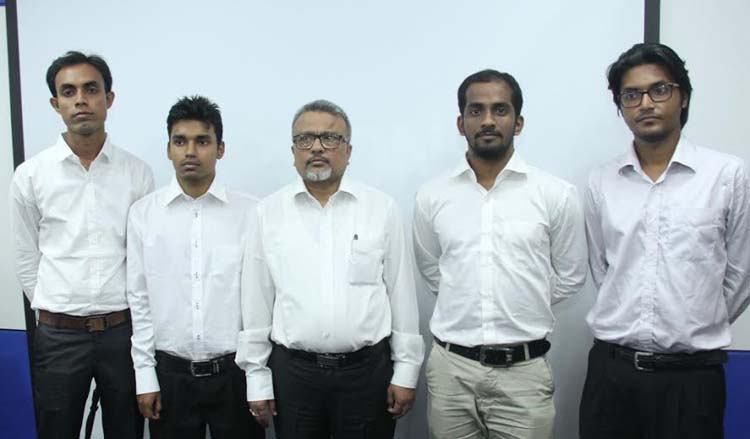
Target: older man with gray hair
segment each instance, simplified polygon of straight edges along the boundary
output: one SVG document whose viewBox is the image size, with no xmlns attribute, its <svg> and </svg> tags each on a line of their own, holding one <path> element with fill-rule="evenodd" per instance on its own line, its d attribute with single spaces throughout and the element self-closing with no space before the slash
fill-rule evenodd
<svg viewBox="0 0 750 439">
<path fill-rule="evenodd" d="M 277 435 L 281 438 L 310 439 L 347 438 L 393 438 L 395 419 L 406 414 L 412 405 L 424 348 L 418 325 L 418 314 L 411 259 L 407 252 L 401 218 L 393 198 L 344 176 L 352 151 L 350 121 L 342 109 L 329 101 L 319 100 L 305 105 L 293 116 L 291 153 L 300 178 L 263 200 L 257 207 L 257 228 L 248 240 L 242 271 L 243 324 L 236 360 L 247 372 L 247 395 L 254 417 L 266 427 L 273 416 Z"/>
</svg>

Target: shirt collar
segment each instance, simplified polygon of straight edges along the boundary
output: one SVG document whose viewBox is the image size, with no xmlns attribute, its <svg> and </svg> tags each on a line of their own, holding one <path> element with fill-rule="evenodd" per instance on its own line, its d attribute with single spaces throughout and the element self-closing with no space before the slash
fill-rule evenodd
<svg viewBox="0 0 750 439">
<path fill-rule="evenodd" d="M 65 140 L 62 134 L 58 138 L 57 143 L 53 147 L 55 151 L 55 156 L 58 161 L 63 161 L 70 157 L 77 157 Z M 108 162 L 112 159 L 113 147 L 109 140 L 109 136 L 107 135 L 101 150 L 95 159 L 96 160 L 103 156 Z"/>
<path fill-rule="evenodd" d="M 525 161 L 515 149 L 510 159 L 501 172 L 509 171 L 521 174 L 526 174 L 530 171 Z M 460 164 L 451 171 L 449 175 L 452 177 L 458 177 L 467 173 L 473 174 L 474 172 L 469 163 L 465 155 Z"/>
<path fill-rule="evenodd" d="M 340 183 L 338 190 L 334 196 L 339 193 L 346 193 L 357 199 L 360 191 L 360 190 L 356 183 L 352 181 L 344 174 Z M 311 197 L 314 198 L 309 192 L 301 176 L 298 175 L 296 179 L 291 186 L 292 195 L 296 197 L 302 194 L 306 194 Z"/>
<path fill-rule="evenodd" d="M 166 206 L 168 205 L 176 199 L 180 197 L 184 197 L 187 199 L 193 199 L 185 193 L 176 178 L 177 177 L 172 177 L 170 184 L 165 189 L 162 196 L 162 204 Z M 214 180 L 206 193 L 199 198 L 203 198 L 210 195 L 215 198 L 225 203 L 229 201 L 227 196 L 226 187 L 216 176 Z"/>
<path fill-rule="evenodd" d="M 674 153 L 667 167 L 668 170 L 674 163 L 678 163 L 694 171 L 696 170 L 699 164 L 696 152 L 696 147 L 686 138 L 681 136 L 679 140 Z M 621 157 L 618 168 L 622 172 L 625 168 L 630 167 L 637 170 L 642 169 L 636 153 L 634 143 L 631 142 L 625 154 Z"/>
</svg>

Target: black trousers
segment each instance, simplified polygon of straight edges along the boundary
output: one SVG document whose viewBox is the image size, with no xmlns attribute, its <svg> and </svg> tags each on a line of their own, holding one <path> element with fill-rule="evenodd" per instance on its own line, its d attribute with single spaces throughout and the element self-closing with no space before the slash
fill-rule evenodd
<svg viewBox="0 0 750 439">
<path fill-rule="evenodd" d="M 612 355 L 611 349 L 605 344 L 595 343 L 589 354 L 588 370 L 581 401 L 579 423 L 580 439 L 723 439 L 723 417 L 725 405 L 725 381 L 723 365 L 718 365 L 686 369 L 676 369 L 652 371 L 639 371 L 631 364 Z"/>
<path fill-rule="evenodd" d="M 245 374 L 234 362 L 230 362 L 230 369 L 216 375 L 203 377 L 193 377 L 187 370 L 178 372 L 161 366 L 158 362 L 161 353 L 157 353 L 157 362 L 156 371 L 161 391 L 162 409 L 159 421 L 149 420 L 149 431 L 153 439 L 206 439 L 206 426 L 210 431 L 212 439 L 261 439 L 265 437 L 265 431 L 250 415 L 247 399 Z"/>
<path fill-rule="evenodd" d="M 274 347 L 268 362 L 273 374 L 274 390 L 278 414 L 273 421 L 278 439 L 393 439 L 395 421 L 387 411 L 387 391 L 393 371 L 388 343 L 381 343 L 368 357 L 357 363 L 339 368 L 323 368 L 309 361 L 294 357 L 286 350 L 278 346 Z"/>
<path fill-rule="evenodd" d="M 137 408 L 133 367 L 130 353 L 132 328 L 128 322 L 99 332 L 89 332 L 81 330 L 60 329 L 40 324 L 35 333 L 33 374 L 37 419 L 38 439 L 78 439 L 80 434 L 85 402 L 89 394 L 92 378 L 96 381 L 101 397 L 102 425 L 106 439 L 129 439 L 142 438 L 144 422 Z"/>
</svg>

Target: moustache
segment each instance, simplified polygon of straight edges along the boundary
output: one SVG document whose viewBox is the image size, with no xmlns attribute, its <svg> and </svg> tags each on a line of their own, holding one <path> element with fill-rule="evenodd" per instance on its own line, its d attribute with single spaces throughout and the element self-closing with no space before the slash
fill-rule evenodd
<svg viewBox="0 0 750 439">
<path fill-rule="evenodd" d="M 486 135 L 490 135 L 500 137 L 502 137 L 501 133 L 497 131 L 493 130 L 482 130 L 475 135 L 475 139 Z"/>
<path fill-rule="evenodd" d="M 310 165 L 313 161 L 320 161 L 330 165 L 330 161 L 326 158 L 321 156 L 315 156 L 313 157 L 312 157 L 306 161 L 306 165 Z"/>
</svg>

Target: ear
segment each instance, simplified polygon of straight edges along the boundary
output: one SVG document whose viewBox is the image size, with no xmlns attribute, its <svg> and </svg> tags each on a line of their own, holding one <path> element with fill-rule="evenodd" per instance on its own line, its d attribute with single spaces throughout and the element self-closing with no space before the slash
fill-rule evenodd
<svg viewBox="0 0 750 439">
<path fill-rule="evenodd" d="M 168 140 L 167 145 L 167 156 L 169 160 L 172 160 L 171 153 L 170 143 Z"/>
<path fill-rule="evenodd" d="M 463 125 L 463 116 L 461 115 L 459 115 L 456 120 L 457 128 L 459 132 L 462 136 L 465 136 L 465 133 Z"/>
<path fill-rule="evenodd" d="M 690 96 L 682 96 L 681 103 L 681 107 L 682 109 L 686 109 L 688 106 L 690 98 Z"/>
<path fill-rule="evenodd" d="M 223 157 L 225 150 L 225 144 L 223 141 L 218 145 L 217 146 L 217 159 L 221 159 Z"/>
<path fill-rule="evenodd" d="M 352 150 L 352 146 L 351 144 L 347 144 L 347 148 L 346 153 L 347 163 L 348 163 L 351 156 Z"/>
<path fill-rule="evenodd" d="M 50 104 L 57 113 L 60 113 L 59 107 L 59 103 L 57 98 L 55 97 L 51 97 L 49 103 L 50 101 Z"/>
<path fill-rule="evenodd" d="M 518 116 L 517 118 L 516 116 L 514 131 L 514 136 L 515 136 L 519 135 L 522 131 L 524 124 L 524 117 L 522 116 Z"/>
<path fill-rule="evenodd" d="M 113 91 L 111 91 L 106 93 L 106 106 L 108 110 L 112 105 L 114 101 L 115 97 L 115 95 Z"/>
</svg>

